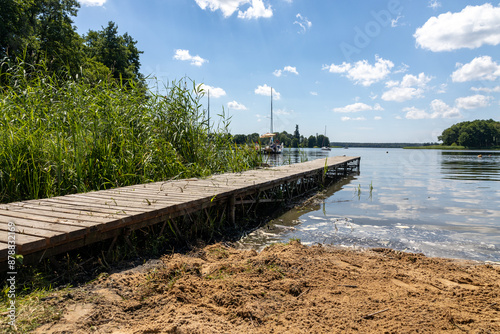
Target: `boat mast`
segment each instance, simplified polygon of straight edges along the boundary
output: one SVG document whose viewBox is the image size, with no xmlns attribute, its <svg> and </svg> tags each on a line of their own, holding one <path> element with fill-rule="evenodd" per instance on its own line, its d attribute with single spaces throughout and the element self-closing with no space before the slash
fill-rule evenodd
<svg viewBox="0 0 500 334">
<path fill-rule="evenodd" d="M 273 133 L 273 97 L 272 86 L 271 88 L 271 121 L 270 132 Z"/>
<path fill-rule="evenodd" d="M 210 134 L 210 92 L 208 89 L 208 134 Z"/>
</svg>

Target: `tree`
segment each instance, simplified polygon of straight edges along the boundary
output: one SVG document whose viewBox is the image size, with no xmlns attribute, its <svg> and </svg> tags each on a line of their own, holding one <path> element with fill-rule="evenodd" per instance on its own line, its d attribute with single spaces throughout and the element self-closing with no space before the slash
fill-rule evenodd
<svg viewBox="0 0 500 334">
<path fill-rule="evenodd" d="M 310 137 L 309 135 L 308 142 L 308 146 L 309 148 L 313 148 L 313 147 L 317 146 L 317 144 L 316 137 L 312 135 Z"/>
<path fill-rule="evenodd" d="M 12 62 L 16 62 L 18 58 L 33 65 L 44 59 L 49 71 L 57 71 L 63 68 L 68 69 L 72 74 L 76 72 L 82 61 L 82 46 L 81 39 L 73 25 L 72 17 L 76 16 L 79 6 L 78 0 L 28 0 L 24 1 L 0 0 L 1 13 L 0 28 L 0 55 L 2 59 L 7 58 Z"/>
<path fill-rule="evenodd" d="M 300 137 L 299 126 L 297 123 L 294 133 L 294 138 L 298 140 L 296 141 L 300 141 Z"/>
<path fill-rule="evenodd" d="M 486 148 L 496 146 L 500 144 L 499 137 L 500 139 L 500 123 L 491 119 L 489 120 L 476 120 L 471 122 L 469 121 L 458 123 L 453 125 L 449 128 L 444 130 L 441 136 L 438 137 L 438 140 L 442 141 L 444 145 L 459 145 L 471 148 Z"/>
<path fill-rule="evenodd" d="M 144 51 L 139 51 L 136 46 L 137 42 L 127 33 L 123 35 L 118 35 L 118 27 L 114 22 L 110 21 L 107 27 L 102 27 L 102 30 L 98 31 L 89 30 L 88 34 L 84 36 L 86 48 L 85 51 L 88 57 L 100 62 L 108 67 L 111 71 L 112 75 L 115 79 L 132 80 L 142 82 L 143 78 L 139 71 L 140 65 L 139 56 Z"/>
<path fill-rule="evenodd" d="M 77 15 L 77 11 L 80 6 L 77 0 L 43 0 L 39 1 L 34 1 L 34 8 L 36 15 L 37 26 L 36 33 L 39 44 L 39 49 L 34 60 L 37 64 L 44 57 L 47 61 L 49 71 L 57 71 L 63 68 L 67 69 L 69 73 L 73 74 L 77 73 L 79 67 L 83 61 L 82 40 L 76 31 L 71 17 Z"/>
</svg>

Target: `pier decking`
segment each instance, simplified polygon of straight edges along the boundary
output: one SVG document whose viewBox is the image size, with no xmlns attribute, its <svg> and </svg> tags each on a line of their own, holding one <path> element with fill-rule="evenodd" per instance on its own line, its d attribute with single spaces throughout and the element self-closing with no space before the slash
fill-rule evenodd
<svg viewBox="0 0 500 334">
<path fill-rule="evenodd" d="M 151 183 L 106 190 L 4 204 L 0 204 L 0 264 L 5 264 L 9 254 L 9 240 L 15 240 L 16 254 L 34 257 L 40 259 L 121 235 L 128 232 L 217 205 L 227 206 L 227 218 L 234 221 L 235 206 L 276 200 L 277 199 L 260 195 L 271 189 L 281 188 L 280 195 L 292 184 L 296 192 L 312 180 L 319 181 L 329 175 L 346 175 L 353 171 L 359 171 L 360 157 L 342 157 L 315 160 L 303 163 L 247 171 L 240 173 L 230 173 L 215 175 L 205 179 L 186 179 Z"/>
</svg>

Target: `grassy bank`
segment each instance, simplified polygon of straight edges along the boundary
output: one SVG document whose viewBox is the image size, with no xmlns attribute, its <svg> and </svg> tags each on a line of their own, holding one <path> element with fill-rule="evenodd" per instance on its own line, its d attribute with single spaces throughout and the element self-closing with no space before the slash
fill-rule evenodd
<svg viewBox="0 0 500 334">
<path fill-rule="evenodd" d="M 477 148 L 453 145 L 452 146 L 440 145 L 432 145 L 428 146 L 424 146 L 408 147 L 404 147 L 404 149 L 430 149 L 449 150 L 500 150 L 500 147 L 481 148 Z"/>
<path fill-rule="evenodd" d="M 167 86 L 163 96 L 112 81 L 93 82 L 83 77 L 69 79 L 47 74 L 43 65 L 22 65 L 11 69 L 9 73 L 3 73 L 5 85 L 0 90 L 0 202 L 7 202 L 48 197 L 176 178 L 201 177 L 216 173 L 245 170 L 254 167 L 259 161 L 259 155 L 249 148 L 234 146 L 227 130 L 228 123 L 224 121 L 215 129 L 209 131 L 200 103 L 203 93 L 195 83 L 185 80 L 173 82 Z"/>
<path fill-rule="evenodd" d="M 436 145 L 429 145 L 427 146 L 416 146 L 404 147 L 404 149 L 431 149 L 450 150 L 458 150 L 467 149 L 463 146 L 454 146 Z"/>
</svg>

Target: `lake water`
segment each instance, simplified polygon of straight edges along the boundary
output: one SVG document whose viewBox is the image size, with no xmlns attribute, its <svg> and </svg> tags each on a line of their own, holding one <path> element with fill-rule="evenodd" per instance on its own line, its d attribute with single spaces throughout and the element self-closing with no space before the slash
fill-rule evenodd
<svg viewBox="0 0 500 334">
<path fill-rule="evenodd" d="M 292 238 L 298 238 L 305 244 L 323 243 L 349 247 L 386 247 L 404 251 L 421 253 L 430 256 L 500 262 L 500 151 L 463 151 L 350 148 L 346 149 L 333 149 L 329 152 L 318 149 L 289 150 L 272 163 L 276 164 L 300 162 L 305 160 L 322 159 L 328 156 L 344 155 L 361 157 L 360 175 L 352 175 L 342 180 L 327 190 L 326 198 L 319 203 L 303 210 L 293 210 L 272 221 L 266 226 L 250 233 L 240 241 L 242 247 L 259 249 L 273 242 L 285 242 Z"/>
</svg>

